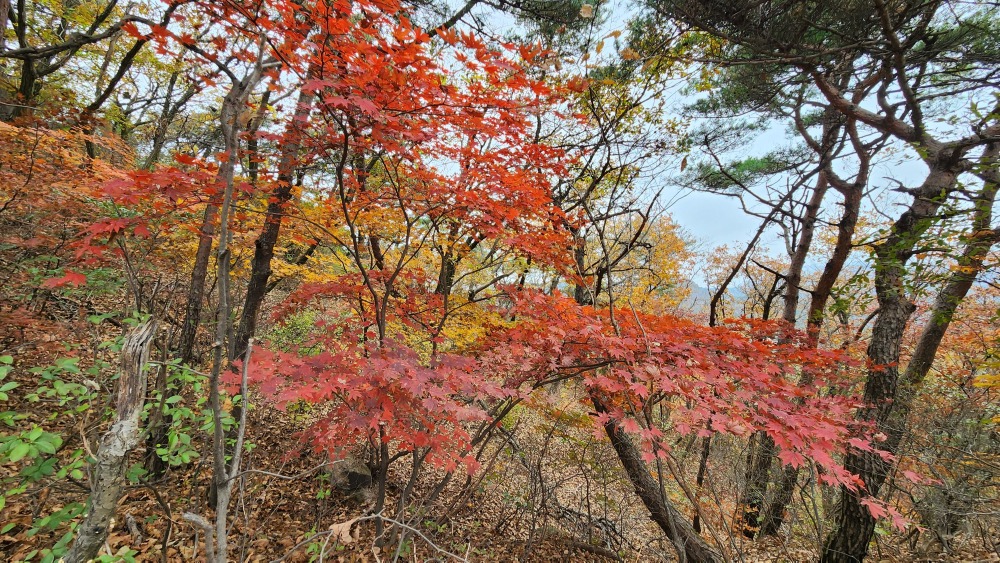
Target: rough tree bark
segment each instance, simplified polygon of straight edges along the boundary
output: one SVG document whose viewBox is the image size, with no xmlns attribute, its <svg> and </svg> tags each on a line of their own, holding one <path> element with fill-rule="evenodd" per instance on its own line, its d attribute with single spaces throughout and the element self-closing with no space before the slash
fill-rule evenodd
<svg viewBox="0 0 1000 563">
<path fill-rule="evenodd" d="M 130 451 L 138 444 L 140 436 L 139 421 L 146 394 L 145 366 L 149 357 L 150 346 L 156 333 L 157 325 L 156 320 L 149 320 L 131 331 L 126 338 L 122 351 L 122 366 L 116 405 L 116 417 L 110 429 L 103 437 L 97 453 L 92 489 L 88 502 L 88 513 L 78 529 L 77 536 L 65 559 L 68 563 L 83 563 L 96 557 L 107 537 L 110 525 L 123 490 Z"/>
<path fill-rule="evenodd" d="M 916 307 L 907 297 L 905 291 L 906 264 L 918 242 L 947 196 L 956 186 L 956 174 L 946 165 L 932 169 L 922 186 L 916 190 L 913 202 L 894 224 L 888 237 L 875 247 L 875 288 L 880 311 L 874 323 L 867 353 L 870 366 L 864 391 L 865 407 L 859 410 L 858 419 L 874 421 L 878 430 L 890 436 L 894 433 L 889 424 L 897 394 L 901 345 L 906 326 Z M 859 494 L 842 488 L 835 516 L 837 525 L 825 541 L 821 562 L 827 563 L 852 563 L 864 559 L 874 532 L 875 520 L 863 505 Z M 845 467 L 863 480 L 868 494 L 877 495 L 887 476 L 890 465 L 878 453 L 850 450 L 845 460 Z M 881 448 L 892 453 L 895 449 L 892 443 L 884 443 Z"/>
<path fill-rule="evenodd" d="M 246 348 L 248 342 L 255 332 L 260 309 L 269 287 L 268 282 L 271 275 L 271 264 L 287 207 L 291 199 L 295 171 L 301 144 L 300 140 L 302 133 L 307 127 L 315 96 L 312 92 L 304 89 L 300 91 L 295 113 L 286 132 L 278 168 L 277 183 L 269 198 L 262 229 L 256 241 L 247 290 L 234 344 L 231 350 L 232 357 L 239 357 Z M 316 75 L 318 71 L 316 67 L 311 67 L 307 72 L 307 79 Z"/>
<path fill-rule="evenodd" d="M 956 154 L 945 150 L 937 155 L 940 166 L 932 169 L 926 181 L 914 194 L 914 201 L 896 222 L 888 239 L 876 248 L 876 289 L 880 310 L 874 326 L 868 355 L 872 365 L 865 388 L 865 401 L 868 406 L 859 413 L 859 418 L 874 421 L 878 429 L 889 437 L 880 448 L 895 454 L 905 433 L 908 415 L 920 385 L 926 376 L 955 312 L 983 268 L 986 256 L 1000 235 L 992 224 L 998 184 L 997 162 L 1000 144 L 990 142 L 978 162 L 978 173 L 985 184 L 973 199 L 974 209 L 970 234 L 954 269 L 938 294 L 931 313 L 902 376 L 898 366 L 903 329 L 916 307 L 903 294 L 903 269 L 918 240 L 944 199 L 957 184 L 957 175 L 953 169 Z M 842 488 L 837 511 L 837 525 L 826 540 L 821 560 L 825 563 L 853 563 L 863 560 L 874 533 L 875 520 L 861 502 L 860 494 Z M 862 478 L 869 494 L 877 495 L 887 478 L 891 465 L 876 453 L 851 450 L 846 458 L 845 467 Z"/>
</svg>

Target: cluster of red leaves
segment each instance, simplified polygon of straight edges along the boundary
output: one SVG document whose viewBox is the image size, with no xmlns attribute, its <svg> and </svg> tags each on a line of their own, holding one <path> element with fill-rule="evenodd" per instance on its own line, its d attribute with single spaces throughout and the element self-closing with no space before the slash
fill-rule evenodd
<svg viewBox="0 0 1000 563">
<path fill-rule="evenodd" d="M 672 317 L 655 317 L 620 309 L 614 322 L 603 312 L 578 305 L 570 298 L 527 290 L 510 290 L 504 314 L 515 322 L 494 326 L 478 351 L 463 357 L 445 355 L 423 356 L 395 341 L 380 348 L 353 314 L 323 328 L 326 334 L 308 348 L 323 351 L 313 356 L 271 351 L 257 354 L 250 376 L 266 395 L 283 404 L 296 400 L 333 404 L 331 415 L 310 432 L 319 447 L 344 444 L 345 436 L 360 437 L 380 429 L 383 439 L 396 441 L 404 449 L 429 445 L 438 455 L 438 462 L 450 465 L 469 450 L 468 435 L 462 428 L 465 423 L 487 419 L 481 406 L 503 398 L 524 397 L 546 382 L 577 376 L 610 407 L 608 414 L 594 415 L 598 430 L 611 417 L 626 431 L 641 437 L 648 461 L 669 451 L 663 435 L 669 429 L 683 434 L 716 432 L 743 436 L 759 429 L 768 433 L 782 449 L 781 460 L 796 467 L 811 459 L 820 469 L 821 481 L 856 488 L 861 484 L 833 458 L 849 445 L 870 449 L 870 440 L 852 418 L 858 402 L 836 389 L 842 369 L 852 363 L 839 352 L 811 349 L 805 337 L 777 324 L 741 321 L 715 329 Z M 296 301 L 350 295 L 349 283 L 335 287 L 314 288 Z M 668 416 L 651 416 L 658 404 Z"/>
<path fill-rule="evenodd" d="M 131 24 L 126 31 L 152 40 L 160 49 L 189 53 L 210 63 L 224 53 L 247 53 L 256 33 L 270 36 L 268 56 L 281 63 L 269 70 L 272 89 L 298 75 L 302 91 L 313 96 L 313 115 L 307 127 L 292 121 L 303 116 L 283 115 L 287 122 L 255 134 L 267 142 L 256 159 L 262 167 L 255 197 L 272 192 L 278 170 L 268 165 L 284 158 L 274 153 L 293 141 L 300 148 L 299 163 L 329 159 L 339 172 L 331 182 L 319 182 L 311 204 L 327 215 L 326 225 L 340 224 L 344 215 L 389 214 L 396 224 L 449 221 L 461 227 L 452 231 L 453 239 L 499 239 L 521 254 L 567 267 L 565 217 L 549 196 L 550 179 L 564 174 L 569 161 L 561 150 L 533 140 L 532 116 L 557 105 L 565 93 L 529 76 L 530 64 L 543 53 L 537 48 L 509 44 L 490 49 L 473 34 L 439 33 L 456 56 L 454 68 L 446 68 L 439 53 L 432 52 L 429 34 L 411 23 L 395 1 L 320 3 L 288 9 L 287 2 L 176 2 L 171 22 L 142 30 Z M 116 215 L 93 222 L 77 245 L 77 258 L 92 263 L 106 252 L 115 237 L 130 234 L 147 239 L 155 224 L 166 221 L 183 223 L 194 218 L 177 215 L 213 199 L 218 191 L 214 163 L 181 154 L 174 156 L 182 166 L 134 172 L 105 186 L 103 196 L 134 211 L 127 216 Z M 182 30 L 201 29 L 197 43 Z M 371 164 L 376 155 L 380 165 L 373 174 Z M 197 23 L 184 13 L 198 13 Z"/>
<path fill-rule="evenodd" d="M 613 321 L 609 313 L 579 306 L 567 298 L 524 291 L 514 293 L 512 313 L 521 321 L 506 333 L 493 337 L 481 360 L 495 369 L 514 385 L 562 378 L 579 373 L 588 389 L 611 406 L 609 413 L 596 417 L 600 427 L 612 417 L 627 431 L 638 435 L 646 446 L 646 460 L 665 453 L 670 446 L 661 439 L 667 426 L 682 434 L 717 432 L 741 436 L 760 430 L 767 432 L 782 449 L 781 461 L 796 467 L 812 459 L 821 469 L 822 481 L 856 488 L 860 482 L 832 457 L 849 445 L 871 447 L 864 428 L 856 425 L 853 414 L 859 403 L 845 393 L 835 392 L 845 367 L 853 363 L 840 352 L 810 348 L 805 337 L 776 324 L 742 320 L 720 327 L 708 327 L 674 317 L 646 315 L 629 310 L 617 310 Z M 660 404 L 668 414 L 666 421 L 652 408 Z"/>
<path fill-rule="evenodd" d="M 428 34 L 401 15 L 364 10 L 360 20 L 352 13 L 323 19 L 323 48 L 310 58 L 303 89 L 315 95 L 318 117 L 302 142 L 306 155 L 324 155 L 340 172 L 335 184 L 317 188 L 330 196 L 323 199 L 328 217 L 382 214 L 399 224 L 450 222 L 453 239 L 500 240 L 523 255 L 545 258 L 546 263 L 564 263 L 568 244 L 562 211 L 550 199 L 551 178 L 563 176 L 570 161 L 561 149 L 534 140 L 533 116 L 555 107 L 566 93 L 530 77 L 530 66 L 541 51 L 509 45 L 490 50 L 475 35 L 440 32 L 454 58 L 452 68 L 443 65 L 447 58 L 431 51 Z"/>
<path fill-rule="evenodd" d="M 374 439 L 393 443 L 402 450 L 429 448 L 428 462 L 452 471 L 462 462 L 471 473 L 479 467 L 476 461 L 467 455 L 470 439 L 467 424 L 488 420 L 488 415 L 474 403 L 502 398 L 506 391 L 480 376 L 480 365 L 472 358 L 443 354 L 423 362 L 414 350 L 398 343 L 387 343 L 380 347 L 357 344 L 361 336 L 348 330 L 337 330 L 338 338 L 324 341 L 326 349 L 314 355 L 268 350 L 255 350 L 250 367 L 251 379 L 265 396 L 271 397 L 280 408 L 297 401 L 330 405 L 330 409 L 324 417 L 304 433 L 304 438 L 318 450 L 335 451 Z M 230 375 L 230 383 L 235 385 L 238 376 Z"/>
<path fill-rule="evenodd" d="M 214 164 L 179 153 L 175 159 L 183 166 L 161 166 L 151 170 L 133 170 L 102 184 L 97 195 L 106 202 L 113 204 L 107 207 L 114 215 L 103 217 L 89 224 L 78 239 L 72 242 L 77 264 L 92 265 L 104 259 L 108 253 L 116 250 L 113 244 L 117 237 L 132 236 L 141 239 L 149 239 L 155 231 L 166 228 L 172 232 L 182 228 L 197 234 L 200 216 L 198 212 L 207 203 L 218 198 L 222 188 L 216 177 L 217 168 Z M 248 184 L 243 183 L 238 186 L 241 196 L 252 192 Z"/>
</svg>

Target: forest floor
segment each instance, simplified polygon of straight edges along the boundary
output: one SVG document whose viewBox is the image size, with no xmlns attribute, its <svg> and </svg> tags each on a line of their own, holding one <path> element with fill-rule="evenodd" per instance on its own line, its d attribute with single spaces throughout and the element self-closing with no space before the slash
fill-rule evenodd
<svg viewBox="0 0 1000 563">
<path fill-rule="evenodd" d="M 674 561 L 673 550 L 652 522 L 621 473 L 612 449 L 593 436 L 593 430 L 570 385 L 514 412 L 483 457 L 483 470 L 474 476 L 451 479 L 432 503 L 407 513 L 406 525 L 418 532 L 397 543 L 399 559 L 406 561 Z M 247 472 L 233 496 L 230 543 L 232 560 L 246 561 L 350 561 L 389 561 L 398 554 L 376 547 L 374 490 L 343 491 L 327 457 L 303 446 L 295 436 L 319 414 L 306 408 L 281 411 L 259 404 L 250 410 L 248 441 L 254 445 L 243 461 Z M 138 478 L 126 489 L 104 553 L 125 555 L 139 561 L 201 561 L 204 539 L 181 517 L 186 512 L 213 517 L 207 505 L 210 464 L 203 432 L 195 432 L 191 447 L 203 453 L 190 462 L 169 468 L 160 476 Z M 38 375 L 26 368 L 53 364 L 66 350 L 62 340 L 51 338 L 44 327 L 7 325 L 4 331 L 14 355 L 13 380 L 20 384 L 3 409 L 23 414 L 20 429 L 36 424 L 65 437 L 56 458 L 79 448 L 94 451 L 104 427 L 87 417 L 64 416 L 57 402 L 27 401 L 28 391 L 39 387 Z M 86 501 L 87 481 L 77 478 L 39 480 L 21 494 L 8 496 L 0 523 L 0 561 L 40 560 L 42 550 L 66 536 L 71 519 L 43 519 Z M 1000 561 L 995 536 L 973 528 L 953 538 L 950 553 L 942 553 L 939 542 L 921 532 L 879 534 L 871 550 L 871 561 Z M 732 558 L 742 561 L 815 561 L 818 543 L 805 518 L 794 519 L 787 536 L 752 542 L 727 529 L 729 505 L 719 501 L 716 512 L 706 515 L 706 534 L 729 545 Z M 721 442 L 709 476 L 730 484 L 706 488 L 705 495 L 732 499 L 741 453 Z M 395 506 L 411 475 L 406 457 L 389 468 L 384 514 L 396 514 Z M 102 356 L 113 367 L 113 353 L 92 344 L 75 348 L 82 370 L 61 376 L 86 383 L 86 366 Z M 418 503 L 432 495 L 445 473 L 428 467 L 408 495 Z M 24 463 L 0 465 L 0 479 L 8 489 Z M 113 382 L 101 381 L 101 401 L 91 408 L 107 408 Z M 685 507 L 682 491 L 667 490 L 678 504 Z M 141 445 L 131 461 L 141 466 L 145 453 Z M 683 467 L 697 466 L 687 458 Z"/>
</svg>

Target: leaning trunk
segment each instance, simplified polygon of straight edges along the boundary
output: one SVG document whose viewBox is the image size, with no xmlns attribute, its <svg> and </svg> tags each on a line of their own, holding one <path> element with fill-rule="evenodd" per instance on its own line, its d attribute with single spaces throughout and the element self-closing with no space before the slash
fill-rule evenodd
<svg viewBox="0 0 1000 563">
<path fill-rule="evenodd" d="M 894 407 L 899 407 L 897 389 L 899 377 L 899 363 L 902 340 L 908 322 L 916 307 L 905 295 L 905 268 L 914 248 L 929 227 L 942 202 L 954 188 L 957 174 L 945 168 L 933 169 L 914 197 L 913 202 L 894 224 L 889 236 L 875 248 L 875 289 L 880 311 L 875 321 L 867 353 L 869 368 L 864 395 L 865 407 L 858 411 L 858 419 L 874 422 L 878 431 L 891 437 L 880 447 L 891 454 L 895 453 L 900 428 L 892 428 L 891 419 Z M 864 558 L 874 533 L 875 520 L 861 502 L 863 494 L 843 487 L 835 514 L 836 524 L 825 543 L 821 560 L 825 563 L 857 562 Z M 845 468 L 861 478 L 865 486 L 865 495 L 878 495 L 891 467 L 878 453 L 850 449 L 845 460 Z"/>
<path fill-rule="evenodd" d="M 688 561 L 693 563 L 722 561 L 721 556 L 710 547 L 686 519 L 669 501 L 660 494 L 660 488 L 651 475 L 650 470 L 642 459 L 640 450 L 636 445 L 614 420 L 610 420 L 603 426 L 636 492 L 649 512 L 652 519 L 661 529 L 674 545 L 681 561 Z M 591 393 L 590 398 L 598 414 L 608 412 L 602 399 L 595 393 Z"/>
</svg>

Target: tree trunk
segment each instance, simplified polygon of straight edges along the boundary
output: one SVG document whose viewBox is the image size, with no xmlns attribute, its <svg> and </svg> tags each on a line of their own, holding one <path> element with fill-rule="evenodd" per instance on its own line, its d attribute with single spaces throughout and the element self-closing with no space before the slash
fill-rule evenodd
<svg viewBox="0 0 1000 563">
<path fill-rule="evenodd" d="M 807 328 L 810 340 L 813 346 L 817 344 L 819 330 L 824 320 L 824 312 L 835 284 L 840 274 L 853 246 L 853 238 L 859 216 L 860 206 L 867 183 L 867 177 L 862 181 L 857 181 L 841 191 L 844 198 L 844 210 L 839 223 L 836 243 L 830 258 L 827 262 L 813 292 L 807 315 Z"/>
<path fill-rule="evenodd" d="M 821 171 L 818 175 L 815 187 L 809 202 L 806 206 L 806 213 L 802 220 L 802 225 L 798 243 L 795 247 L 785 278 L 786 288 L 784 297 L 783 320 L 794 326 L 796 322 L 802 272 L 810 250 L 823 198 L 828 190 L 829 184 L 825 172 Z"/>
<path fill-rule="evenodd" d="M 812 294 L 807 315 L 807 328 L 810 345 L 814 347 L 818 345 L 819 332 L 824 320 L 824 312 L 833 289 L 853 246 L 853 237 L 859 215 L 860 205 L 867 182 L 867 167 L 853 184 L 840 185 L 836 188 L 844 195 L 844 210 L 838 228 L 837 241 Z M 787 466 L 782 472 L 780 481 L 771 499 L 763 513 L 763 519 L 760 525 L 760 536 L 776 535 L 783 524 L 786 510 L 793 497 L 800 469 Z"/>
<path fill-rule="evenodd" d="M 708 461 L 710 456 L 712 435 L 711 434 L 703 438 L 702 451 L 700 457 L 699 464 L 696 476 L 696 502 L 700 502 L 700 498 L 705 479 L 707 472 Z M 692 525 L 693 530 L 697 533 L 701 533 L 701 512 L 696 510 L 693 520 Z"/>
<path fill-rule="evenodd" d="M 750 442 L 750 449 L 746 474 L 747 484 L 740 506 L 742 517 L 742 534 L 748 538 L 753 538 L 760 528 L 760 518 L 767 492 L 769 475 L 776 450 L 774 441 L 766 432 L 758 431 Z M 815 186 L 802 221 L 802 227 L 799 240 L 795 246 L 785 278 L 785 289 L 782 318 L 786 322 L 793 326 L 796 324 L 802 272 L 811 247 L 822 201 L 830 186 L 825 173 L 821 171 L 817 177 Z"/>
<path fill-rule="evenodd" d="M 123 489 L 130 451 L 138 444 L 140 436 L 139 421 L 146 393 L 145 367 L 149 357 L 150 346 L 156 333 L 157 324 L 155 320 L 149 320 L 131 331 L 126 338 L 122 351 L 122 367 L 116 404 L 116 417 L 109 431 L 104 435 L 97 453 L 92 489 L 88 502 L 88 514 L 80 525 L 74 544 L 64 559 L 69 563 L 82 563 L 95 558 L 106 540 L 111 522 Z"/>
<path fill-rule="evenodd" d="M 4 39 L 7 27 L 7 23 L 9 18 L 10 6 L 10 0 L 0 0 L 0 53 L 3 53 L 6 49 L 5 41 Z"/>
<path fill-rule="evenodd" d="M 286 132 L 278 169 L 277 184 L 269 198 L 263 226 L 260 234 L 255 242 L 255 250 L 251 265 L 251 272 L 240 320 L 231 352 L 232 357 L 239 357 L 245 349 L 250 338 L 255 335 L 259 311 L 268 290 L 268 281 L 271 275 L 271 264 L 287 206 L 291 199 L 296 165 L 301 146 L 300 137 L 302 131 L 306 128 L 313 105 L 314 94 L 306 90 L 300 90 L 296 111 Z M 307 72 L 307 77 L 314 77 L 316 70 L 313 66 Z"/>
<path fill-rule="evenodd" d="M 777 485 L 773 490 L 773 494 L 763 513 L 763 517 L 760 523 L 759 536 L 763 537 L 777 535 L 784 522 L 785 512 L 793 497 L 797 483 L 800 469 L 799 467 L 785 466 L 782 470 Z"/>
<path fill-rule="evenodd" d="M 446 298 L 449 297 L 453 288 L 458 262 L 450 248 L 442 248 L 441 252 L 442 256 L 442 261 L 439 271 L 438 280 L 435 288 L 434 293 Z"/>
<path fill-rule="evenodd" d="M 31 114 L 31 104 L 40 88 L 34 60 L 25 58 L 21 63 L 21 75 L 17 91 L 8 104 L 0 104 L 0 121 L 12 122 L 17 119 Z"/>
<path fill-rule="evenodd" d="M 666 499 L 661 496 L 659 487 L 646 464 L 642 459 L 640 450 L 614 420 L 609 420 L 605 425 L 605 430 L 636 492 L 648 510 L 652 519 L 661 529 L 675 546 L 680 560 L 694 563 L 722 561 L 721 556 L 717 553 L 697 534 L 684 516 Z M 593 391 L 590 397 L 597 413 L 607 413 L 603 400 Z"/>
<path fill-rule="evenodd" d="M 202 304 L 204 299 L 205 284 L 215 231 L 218 208 L 215 202 L 211 202 L 206 206 L 202 226 L 199 233 L 199 242 L 192 271 L 189 287 L 184 320 L 182 325 L 179 349 L 179 355 L 183 363 L 192 363 L 194 346 L 201 319 Z"/>
<path fill-rule="evenodd" d="M 897 391 L 901 345 L 906 326 L 916 307 L 905 295 L 905 266 L 921 237 L 929 227 L 941 204 L 956 185 L 957 176 L 946 166 L 933 167 L 923 185 L 915 191 L 913 202 L 894 224 L 888 237 L 875 248 L 875 289 L 880 311 L 874 323 L 867 354 L 870 366 L 865 386 L 864 399 L 865 406 L 858 413 L 858 419 L 874 422 L 878 430 L 890 437 L 880 448 L 892 454 L 897 449 L 901 428 L 894 428 L 890 420 L 894 407 L 899 407 Z M 836 523 L 825 542 L 821 561 L 825 563 L 857 562 L 864 558 L 874 532 L 875 520 L 861 503 L 862 495 L 842 487 L 836 513 Z M 845 460 L 845 468 L 862 479 L 867 495 L 876 496 L 884 483 L 890 466 L 877 452 L 867 452 L 850 449 Z"/>
<path fill-rule="evenodd" d="M 753 434 L 748 447 L 749 451 L 747 456 L 746 489 L 740 503 L 740 507 L 742 519 L 742 532 L 745 537 L 754 538 L 759 528 L 760 513 L 765 501 L 767 481 L 774 454 L 774 443 L 770 436 L 764 431 L 758 431 Z"/>
</svg>

